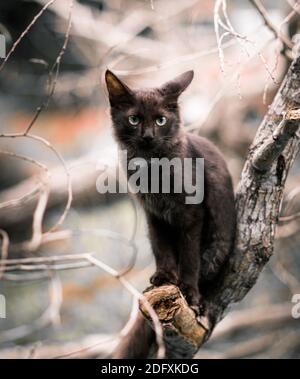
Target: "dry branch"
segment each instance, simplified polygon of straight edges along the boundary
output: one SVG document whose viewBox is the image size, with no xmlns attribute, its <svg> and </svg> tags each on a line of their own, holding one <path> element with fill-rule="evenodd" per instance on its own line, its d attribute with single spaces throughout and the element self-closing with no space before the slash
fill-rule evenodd
<svg viewBox="0 0 300 379">
<path fill-rule="evenodd" d="M 16 185 L 0 193 L 0 203 L 8 202 L 14 200 L 13 206 L 4 207 L 0 207 L 1 228 L 13 227 L 16 225 L 23 223 L 29 224 L 37 204 L 39 194 L 36 188 L 40 186 L 39 180 L 36 176 L 23 181 Z M 87 159 L 83 157 L 81 160 L 71 163 L 70 176 L 71 176 L 73 196 L 74 200 L 73 204 L 91 204 L 100 203 L 108 199 L 96 191 L 96 182 L 102 170 L 97 166 L 97 159 Z M 47 210 L 61 205 L 66 203 L 68 198 L 68 194 L 66 182 L 67 180 L 64 168 L 56 168 L 50 171 L 50 191 L 47 206 Z M 20 201 L 15 201 L 15 199 L 20 199 Z M 118 193 L 114 196 L 120 196 Z M 29 194 L 28 197 L 23 195 Z M 114 195 L 109 194 L 112 198 Z"/>
<path fill-rule="evenodd" d="M 155 287 L 149 290 L 146 290 L 144 294 L 149 303 L 156 312 L 160 321 L 164 328 L 164 337 L 167 348 L 166 355 L 170 358 L 183 358 L 188 357 L 196 353 L 207 332 L 207 330 L 198 322 L 194 311 L 190 309 L 185 299 L 177 287 L 173 285 L 164 285 L 166 286 Z M 150 321 L 150 317 L 144 306 L 141 303 L 141 311 Z"/>
<path fill-rule="evenodd" d="M 276 27 L 271 20 L 266 10 L 260 0 L 250 0 L 250 1 L 264 20 L 265 24 L 275 36 L 277 38 L 283 43 L 284 49 L 284 53 L 286 49 L 292 49 L 293 45 L 289 38 L 282 33 L 281 30 Z"/>
</svg>

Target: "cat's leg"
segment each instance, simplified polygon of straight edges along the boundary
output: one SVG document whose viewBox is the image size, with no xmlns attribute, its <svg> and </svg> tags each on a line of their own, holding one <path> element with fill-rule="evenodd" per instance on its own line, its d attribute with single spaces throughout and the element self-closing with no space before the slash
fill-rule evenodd
<svg viewBox="0 0 300 379">
<path fill-rule="evenodd" d="M 178 273 L 176 255 L 176 251 L 174 247 L 174 231 L 171 226 L 162 220 L 153 215 L 148 214 L 147 217 L 149 231 L 149 235 L 154 256 L 155 256 L 156 266 L 156 271 L 150 279 L 150 283 L 156 286 L 159 286 L 165 283 L 171 283 L 176 285 L 178 282 Z"/>
<path fill-rule="evenodd" d="M 199 290 L 200 260 L 201 226 L 202 222 L 197 222 L 190 228 L 182 231 L 178 239 L 179 265 L 178 269 L 179 271 L 179 286 L 187 301 L 190 306 L 197 310 L 201 301 L 201 295 Z"/>
<path fill-rule="evenodd" d="M 224 264 L 232 250 L 235 236 L 236 222 L 234 195 L 229 177 L 227 185 L 219 183 L 219 189 L 217 184 L 210 184 L 211 179 L 209 175 L 207 175 L 207 184 L 210 190 L 206 192 L 206 196 L 205 198 L 207 209 L 209 209 L 209 217 L 207 218 L 206 225 L 210 240 L 202 254 L 201 279 L 208 281 L 212 281 L 220 272 Z"/>
</svg>

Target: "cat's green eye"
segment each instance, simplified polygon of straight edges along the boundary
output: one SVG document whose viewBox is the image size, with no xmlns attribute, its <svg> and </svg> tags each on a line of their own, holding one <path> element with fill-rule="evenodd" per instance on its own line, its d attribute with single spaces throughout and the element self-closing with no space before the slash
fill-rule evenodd
<svg viewBox="0 0 300 379">
<path fill-rule="evenodd" d="M 129 123 L 134 126 L 137 126 L 140 122 L 140 118 L 138 116 L 134 115 L 130 115 L 128 118 Z"/>
<path fill-rule="evenodd" d="M 161 116 L 157 118 L 156 119 L 155 121 L 158 126 L 164 126 L 167 122 L 167 118 L 165 116 Z"/>
</svg>

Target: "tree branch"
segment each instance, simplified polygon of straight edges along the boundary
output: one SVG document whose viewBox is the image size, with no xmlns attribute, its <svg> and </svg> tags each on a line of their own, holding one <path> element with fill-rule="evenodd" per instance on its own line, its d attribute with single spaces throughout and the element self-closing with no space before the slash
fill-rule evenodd
<svg viewBox="0 0 300 379">
<path fill-rule="evenodd" d="M 278 126 L 274 132 L 266 141 L 262 146 L 258 148 L 253 157 L 251 162 L 253 167 L 260 172 L 264 173 L 270 170 L 272 165 L 279 157 L 290 140 L 290 138 L 294 136 L 298 128 L 299 124 L 299 120 L 287 119 L 283 119 Z"/>
<path fill-rule="evenodd" d="M 0 226 L 3 228 L 12 228 L 21 224 L 30 224 L 33 213 L 38 201 L 39 191 L 41 185 L 39 177 L 35 176 L 26 179 L 12 187 L 0 192 Z M 99 167 L 96 158 L 81 157 L 83 158 L 70 163 L 70 173 L 72 184 L 72 189 L 74 201 L 73 204 L 99 204 L 111 198 L 117 198 L 121 196 L 120 194 L 110 194 L 104 195 L 97 192 L 96 185 L 97 179 L 103 170 Z M 63 204 L 67 201 L 68 195 L 65 170 L 61 167 L 57 167 L 49 172 L 50 179 L 49 188 L 49 197 L 46 208 L 48 210 Z M 112 166 L 116 163 L 112 161 Z"/>
<path fill-rule="evenodd" d="M 255 8 L 259 13 L 263 19 L 265 24 L 270 30 L 273 33 L 276 38 L 280 39 L 283 44 L 284 48 L 283 51 L 284 53 L 287 49 L 291 49 L 293 48 L 293 44 L 288 37 L 281 33 L 273 23 L 269 17 L 266 10 L 260 0 L 250 0 L 250 2 Z"/>
<path fill-rule="evenodd" d="M 198 321 L 194 311 L 190 309 L 186 301 L 178 288 L 174 285 L 165 285 L 158 287 L 153 287 L 145 291 L 144 294 L 149 303 L 156 312 L 158 317 L 164 328 L 164 338 L 167 350 L 166 351 L 167 358 L 188 358 L 196 353 L 207 333 L 207 328 Z M 150 320 L 150 317 L 147 311 L 141 303 L 140 308 L 145 317 Z"/>
</svg>

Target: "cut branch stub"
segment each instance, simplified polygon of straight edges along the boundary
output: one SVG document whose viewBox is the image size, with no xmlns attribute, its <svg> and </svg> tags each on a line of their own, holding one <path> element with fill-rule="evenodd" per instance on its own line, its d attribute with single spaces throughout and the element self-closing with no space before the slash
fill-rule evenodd
<svg viewBox="0 0 300 379">
<path fill-rule="evenodd" d="M 145 297 L 157 314 L 160 321 L 163 325 L 164 333 L 164 339 L 166 343 L 166 356 L 169 358 L 177 358 L 179 357 L 192 358 L 207 337 L 208 329 L 204 326 L 208 325 L 208 320 L 205 318 L 198 319 L 194 311 L 188 305 L 179 288 L 174 285 L 165 285 L 158 287 L 149 287 L 144 293 Z M 147 311 L 141 301 L 140 308 L 145 317 L 149 320 L 151 319 Z"/>
<path fill-rule="evenodd" d="M 299 114 L 297 113 L 293 114 L 289 112 L 290 119 L 284 118 L 275 130 L 272 135 L 270 135 L 261 147 L 259 147 L 253 156 L 252 161 L 252 166 L 258 171 L 264 173 L 270 170 L 272 165 L 279 157 L 292 137 L 294 136 L 297 131 L 299 127 Z"/>
</svg>

